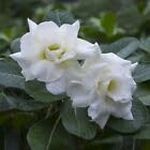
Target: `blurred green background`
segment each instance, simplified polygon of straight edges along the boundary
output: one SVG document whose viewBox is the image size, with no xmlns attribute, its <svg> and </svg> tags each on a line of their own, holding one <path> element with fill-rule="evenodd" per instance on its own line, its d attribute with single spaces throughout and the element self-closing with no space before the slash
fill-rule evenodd
<svg viewBox="0 0 150 150">
<path fill-rule="evenodd" d="M 102 50 L 107 49 L 107 44 L 114 42 L 122 38 L 127 37 L 135 37 L 141 41 L 147 39 L 146 43 L 149 43 L 150 43 L 150 39 L 148 38 L 150 34 L 150 0 L 0 0 L 0 58 L 7 57 L 12 52 L 14 52 L 13 47 L 14 46 L 12 42 L 17 38 L 21 37 L 24 33 L 28 31 L 27 18 L 31 19 L 38 23 L 45 20 L 47 17 L 49 12 L 54 11 L 67 11 L 73 14 L 74 18 L 80 20 L 82 26 L 81 27 L 79 36 L 92 42 L 96 41 L 102 45 Z M 29 127 L 34 121 L 39 119 L 40 114 L 36 115 L 33 113 L 28 113 L 18 112 L 20 113 L 14 111 L 11 115 L 6 112 L 0 112 L 0 150 L 3 150 L 5 146 L 5 150 L 30 150 L 30 149 L 26 141 L 26 134 Z M 76 143 L 72 143 L 72 149 L 77 150 L 105 150 L 103 149 L 112 150 L 150 150 L 150 140 L 137 140 L 131 143 L 130 136 L 124 137 L 126 138 L 125 142 L 122 142 L 122 137 L 119 135 L 113 137 L 113 133 L 108 141 L 103 142 L 98 140 L 93 142 L 84 141 L 78 137 Z M 143 52 L 139 57 L 134 57 L 130 60 L 136 61 L 140 61 L 149 62 L 150 54 Z M 146 45 L 146 50 L 150 48 L 148 44 L 144 44 Z M 106 136 L 104 135 L 106 134 L 102 135 L 102 139 Z M 9 145 L 15 146 L 10 148 Z"/>
</svg>

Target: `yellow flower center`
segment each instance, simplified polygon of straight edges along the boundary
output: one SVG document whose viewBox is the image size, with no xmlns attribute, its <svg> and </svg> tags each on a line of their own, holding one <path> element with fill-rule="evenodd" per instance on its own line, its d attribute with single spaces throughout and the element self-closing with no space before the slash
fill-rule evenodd
<svg viewBox="0 0 150 150">
<path fill-rule="evenodd" d="M 55 44 L 50 45 L 48 48 L 50 51 L 55 51 L 59 49 L 60 49 L 60 45 L 55 43 Z"/>
<path fill-rule="evenodd" d="M 45 49 L 40 52 L 39 57 L 42 61 L 43 60 L 56 61 L 61 59 L 67 50 L 65 49 L 67 48 L 62 48 L 59 44 L 55 43 L 53 44 L 52 44 Z"/>
<path fill-rule="evenodd" d="M 47 59 L 47 55 L 45 50 L 44 50 L 40 53 L 39 57 L 42 61 L 43 60 Z"/>
<path fill-rule="evenodd" d="M 108 91 L 111 92 L 115 91 L 117 89 L 117 85 L 118 86 L 116 81 L 115 80 L 111 80 L 108 86 Z"/>
</svg>

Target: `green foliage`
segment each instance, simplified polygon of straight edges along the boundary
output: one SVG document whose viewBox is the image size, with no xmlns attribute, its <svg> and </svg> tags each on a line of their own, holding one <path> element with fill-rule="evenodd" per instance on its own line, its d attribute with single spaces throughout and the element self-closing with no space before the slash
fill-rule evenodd
<svg viewBox="0 0 150 150">
<path fill-rule="evenodd" d="M 41 83 L 37 81 L 29 81 L 25 83 L 25 91 L 32 97 L 37 101 L 46 102 L 51 102 L 58 101 L 63 99 L 63 96 L 55 96 L 49 93 L 46 89 L 45 84 L 41 82 Z"/>
<path fill-rule="evenodd" d="M 76 135 L 85 139 L 93 139 L 95 137 L 96 133 L 96 127 L 93 123 L 89 122 L 89 118 L 87 116 L 86 110 L 78 108 L 74 108 L 74 109 L 72 108 L 71 103 L 72 102 L 68 101 L 64 104 L 64 106 L 62 110 L 62 114 L 61 116 L 62 120 L 62 124 L 63 124 L 65 129 L 70 133 Z"/>
<path fill-rule="evenodd" d="M 56 12 L 58 11 L 55 12 L 51 11 L 53 12 L 49 12 L 46 18 L 46 20 L 50 21 L 54 21 L 58 26 L 62 26 L 61 25 L 66 23 L 71 24 L 75 22 L 73 21 L 75 21 L 73 17 L 70 13 L 66 12 Z"/>
<path fill-rule="evenodd" d="M 150 80 L 150 64 L 139 64 L 136 70 L 135 69 L 134 77 L 137 83 L 138 82 L 143 82 L 149 80 Z"/>
<path fill-rule="evenodd" d="M 60 124 L 57 124 L 60 122 L 53 123 L 53 122 L 50 117 L 48 120 L 42 120 L 39 122 L 33 125 L 30 129 L 27 136 L 28 142 L 32 150 L 53 150 L 60 149 L 64 150 L 68 149 L 71 150 L 75 150 L 73 140 L 72 142 L 73 138 L 67 133 L 65 131 Z M 58 121 L 60 121 L 59 119 L 58 117 Z M 68 144 L 69 143 L 71 144 Z"/>
<path fill-rule="evenodd" d="M 6 149 L 8 148 L 12 150 L 14 145 L 18 145 L 24 150 L 55 150 L 59 149 L 80 150 L 96 149 L 121 150 L 125 141 L 130 142 L 125 138 L 129 136 L 135 140 L 135 150 L 137 140 L 150 140 L 150 125 L 149 120 L 150 113 L 149 109 L 150 103 L 150 28 L 150 1 L 118 0 L 86 0 L 82 0 L 76 3 L 61 3 L 57 1 L 39 0 L 29 0 L 25 1 L 13 0 L 12 1 L 6 0 L 4 1 L 0 0 L 0 134 L 0 149 Z M 20 38 L 27 30 L 27 25 L 26 21 L 27 17 L 34 20 L 38 23 L 46 20 L 53 21 L 59 26 L 65 23 L 71 24 L 75 22 L 75 18 L 79 19 L 81 23 L 80 37 L 82 37 L 91 41 L 100 43 L 101 48 L 104 53 L 111 52 L 115 53 L 121 57 L 139 63 L 133 75 L 137 83 L 137 89 L 134 94 L 133 107 L 132 109 L 134 117 L 134 121 L 127 121 L 111 117 L 106 127 L 103 131 L 93 122 L 91 122 L 86 112 L 87 110 L 72 108 L 71 103 L 68 98 L 63 95 L 56 96 L 49 93 L 46 89 L 44 84 L 35 80 L 26 82 L 22 76 L 20 67 L 15 62 L 8 58 L 10 53 L 12 53 L 20 51 Z M 148 150 L 150 145 L 145 142 L 139 149 L 144 150 Z M 15 140 L 10 142 L 10 137 Z M 73 12 L 74 18 L 69 12 Z"/>
<path fill-rule="evenodd" d="M 41 103 L 35 102 L 34 100 L 28 99 L 24 99 L 20 97 L 15 97 L 8 95 L 4 95 L 6 94 L 1 93 L 0 98 L 0 111 L 6 111 L 15 109 L 23 111 L 32 111 L 41 109 L 46 106 L 47 105 L 45 105 Z"/>
</svg>

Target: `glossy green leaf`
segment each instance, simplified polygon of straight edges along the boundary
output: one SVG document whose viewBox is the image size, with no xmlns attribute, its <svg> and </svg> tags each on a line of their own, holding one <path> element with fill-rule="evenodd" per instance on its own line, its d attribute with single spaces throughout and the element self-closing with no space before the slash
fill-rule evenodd
<svg viewBox="0 0 150 150">
<path fill-rule="evenodd" d="M 0 72 L 5 73 L 17 75 L 20 75 L 21 77 L 21 69 L 17 63 L 11 59 L 1 59 L 0 62 Z"/>
<path fill-rule="evenodd" d="M 137 139 L 143 139 L 141 140 L 145 139 L 150 140 L 150 124 L 148 124 L 144 126 L 139 132 L 134 135 L 134 138 Z"/>
<path fill-rule="evenodd" d="M 139 97 L 139 99 L 144 105 L 149 106 L 150 106 L 150 95 L 145 95 L 147 96 Z"/>
<path fill-rule="evenodd" d="M 0 98 L 0 111 L 6 111 L 10 110 L 15 109 L 23 111 L 32 111 L 41 109 L 45 107 L 47 106 L 42 103 L 38 102 L 37 102 L 33 100 L 29 99 L 25 99 L 20 97 L 15 97 L 7 95 L 6 95 L 3 93 L 1 93 Z"/>
<path fill-rule="evenodd" d="M 45 86 L 45 83 L 44 83 L 37 81 L 33 80 L 35 81 L 29 81 L 25 83 L 25 91 L 33 98 L 37 101 L 49 103 L 49 102 L 53 102 L 58 101 L 63 99 L 65 97 L 62 95 L 56 95 L 58 96 L 53 95 L 49 92 L 47 90 Z"/>
<path fill-rule="evenodd" d="M 132 37 L 126 37 L 122 38 L 110 44 L 104 45 L 101 46 L 102 51 L 106 53 L 107 52 L 119 53 L 119 51 L 126 51 L 127 48 L 127 51 L 131 50 L 128 48 L 131 46 L 133 51 L 134 49 L 135 51 L 136 46 L 135 46 L 136 44 L 134 45 L 133 43 L 137 43 L 138 41 L 136 38 Z M 127 52 L 130 54 L 131 52 Z"/>
<path fill-rule="evenodd" d="M 133 40 L 135 41 L 130 42 L 126 47 L 120 50 L 117 54 L 119 56 L 123 58 L 126 58 L 136 51 L 138 49 L 140 42 L 137 40 Z"/>
<path fill-rule="evenodd" d="M 142 82 L 137 84 L 137 88 L 134 94 L 136 97 L 143 97 L 147 95 L 150 95 L 150 89 L 149 91 L 150 87 L 150 81 L 146 81 L 148 82 Z"/>
<path fill-rule="evenodd" d="M 94 124 L 91 122 L 89 117 L 87 117 L 87 111 L 82 108 L 82 109 L 79 108 L 73 109 L 71 105 L 71 102 L 67 101 L 64 106 L 62 110 L 62 117 L 61 115 L 63 125 L 68 132 L 75 135 L 85 139 L 93 139 L 95 137 L 96 133 L 96 128 L 95 124 Z"/>
<path fill-rule="evenodd" d="M 74 146 L 71 145 L 73 145 L 72 140 L 70 135 L 68 135 L 60 125 L 57 126 L 52 136 L 52 133 L 51 135 L 53 128 L 54 130 L 54 125 L 52 121 L 51 122 L 51 118 L 50 120 L 43 120 L 37 123 L 31 127 L 28 133 L 27 137 L 28 143 L 31 149 L 32 150 L 55 150 L 59 149 L 64 150 L 68 149 L 69 150 L 75 150 Z M 48 140 L 50 140 L 51 137 L 51 141 Z M 48 143 L 50 142 L 50 144 Z"/>
<path fill-rule="evenodd" d="M 143 39 L 140 45 L 140 48 L 144 50 L 149 53 L 150 53 L 150 37 L 144 40 Z"/>
<path fill-rule="evenodd" d="M 150 64 L 148 63 L 146 64 L 139 64 L 136 68 L 134 72 L 134 78 L 136 82 L 143 82 L 149 80 L 150 80 Z"/>
<path fill-rule="evenodd" d="M 61 25 L 66 23 L 68 24 L 71 24 L 75 22 L 75 21 L 72 15 L 68 12 L 62 12 L 54 11 L 56 12 L 51 11 L 47 14 L 49 15 L 47 16 L 46 20 L 50 21 L 54 21 L 58 26 L 62 26 Z"/>
<path fill-rule="evenodd" d="M 12 74 L 4 73 L 0 72 L 0 77 L 1 81 L 0 79 L 0 85 L 6 87 L 10 87 L 15 88 L 24 89 L 24 83 L 25 81 L 23 77 L 21 76 L 16 75 Z"/>
<path fill-rule="evenodd" d="M 22 77 L 20 73 L 21 71 L 18 65 L 13 61 L 8 59 L 3 59 L 5 60 L 1 60 L 0 63 L 0 85 L 6 87 L 10 87 L 15 88 L 24 89 L 24 81 L 25 83 L 24 77 Z"/>
</svg>

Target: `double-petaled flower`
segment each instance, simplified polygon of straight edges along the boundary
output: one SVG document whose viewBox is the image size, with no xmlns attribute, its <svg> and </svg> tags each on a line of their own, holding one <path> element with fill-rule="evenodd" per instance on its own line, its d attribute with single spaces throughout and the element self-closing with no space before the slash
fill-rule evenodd
<svg viewBox="0 0 150 150">
<path fill-rule="evenodd" d="M 105 125 L 110 115 L 121 118 L 129 120 L 132 120 L 133 118 L 131 110 L 132 104 L 132 95 L 136 87 L 136 83 L 134 81 L 132 77 L 132 72 L 136 66 L 138 64 L 131 64 L 131 62 L 123 59 L 112 53 L 107 53 L 109 54 L 102 54 L 99 56 L 95 57 L 92 59 L 87 59 L 83 65 L 82 67 L 82 71 L 80 74 L 76 74 L 70 83 L 67 90 L 67 93 L 71 98 L 73 102 L 73 106 L 76 107 L 88 107 L 88 115 L 95 121 L 103 128 Z"/>
<path fill-rule="evenodd" d="M 11 57 L 18 62 L 22 69 L 22 73 L 26 80 L 31 80 L 36 79 L 40 81 L 46 82 L 46 86 L 49 91 L 54 94 L 59 94 L 65 92 L 66 82 L 66 76 L 68 71 L 71 71 L 79 67 L 78 60 L 85 59 L 89 57 L 95 53 L 95 45 L 88 42 L 79 38 L 78 37 L 78 33 L 80 25 L 78 20 L 73 25 L 68 24 L 64 24 L 59 27 L 55 23 L 51 21 L 43 22 L 38 25 L 32 21 L 28 19 L 28 22 L 30 31 L 24 35 L 21 39 L 21 51 L 17 53 L 12 54 Z"/>
<path fill-rule="evenodd" d="M 72 25 L 68 24 L 64 24 L 59 27 L 54 22 L 50 21 L 41 23 L 38 25 L 32 21 L 28 19 L 29 27 L 30 31 L 24 35 L 21 39 L 21 51 L 13 54 L 12 53 L 11 57 L 18 62 L 22 69 L 22 73 L 26 80 L 31 80 L 36 79 L 45 82 L 47 90 L 53 94 L 57 95 L 66 92 L 67 95 L 71 97 L 73 103 L 73 107 L 88 107 L 88 115 L 95 121 L 103 128 L 105 125 L 110 115 L 128 120 L 132 120 L 133 118 L 131 110 L 132 104 L 132 95 L 136 87 L 136 83 L 134 81 L 132 77 L 132 72 L 137 64 L 131 64 L 131 62 L 123 59 L 112 53 L 102 54 L 98 45 L 96 44 L 92 44 L 82 39 L 78 38 L 79 24 L 78 20 Z"/>
</svg>

